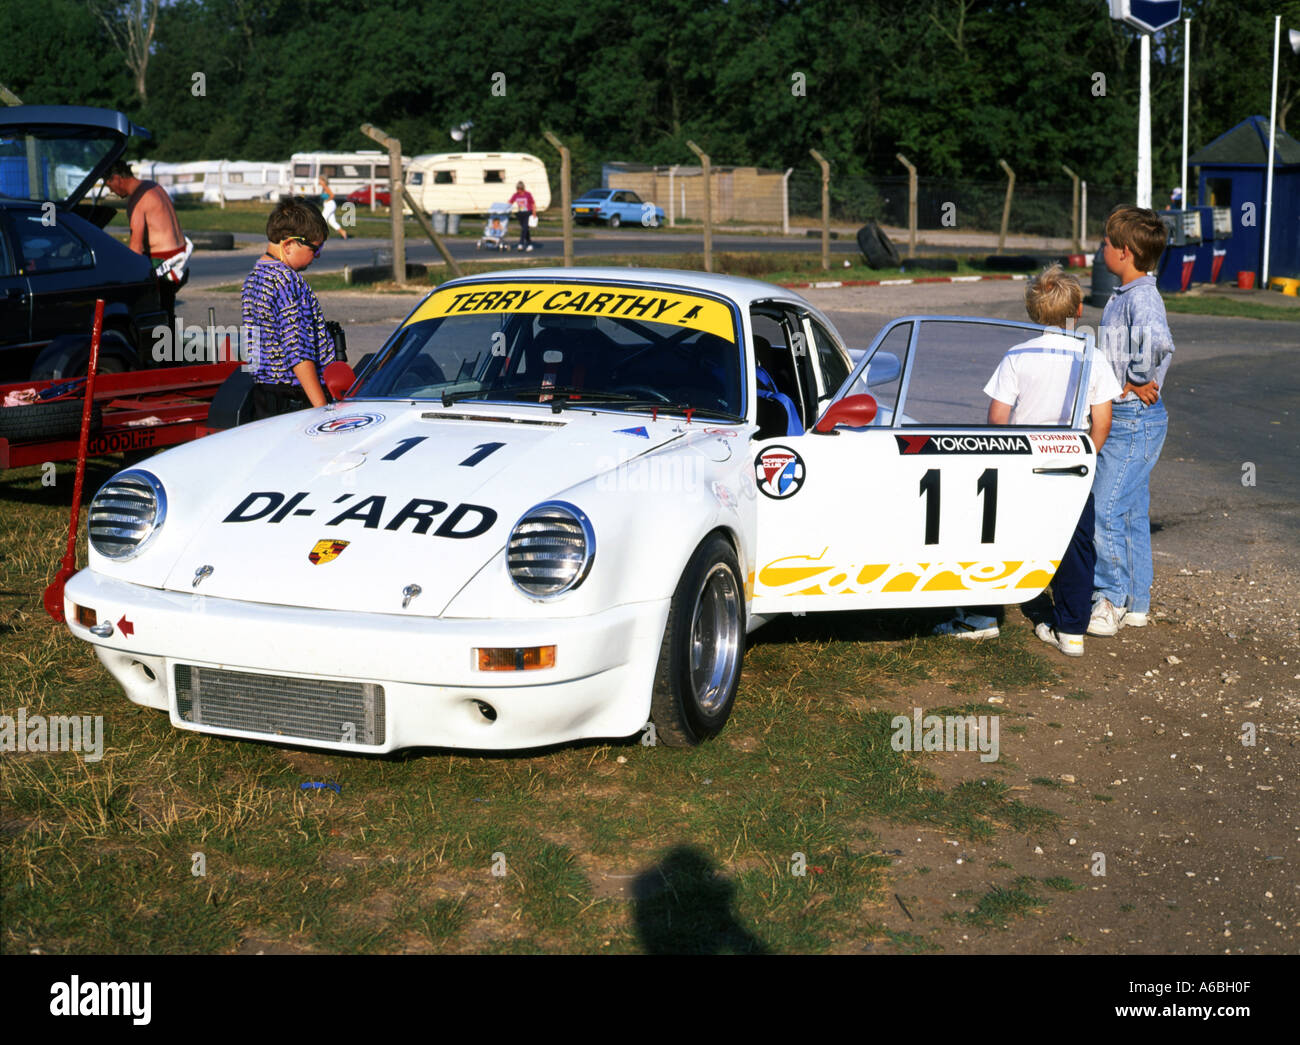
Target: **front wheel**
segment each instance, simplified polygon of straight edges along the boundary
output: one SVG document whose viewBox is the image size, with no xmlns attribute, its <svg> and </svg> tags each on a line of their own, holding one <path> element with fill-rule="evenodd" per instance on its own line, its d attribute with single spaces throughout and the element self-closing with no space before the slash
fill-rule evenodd
<svg viewBox="0 0 1300 1045">
<path fill-rule="evenodd" d="M 684 570 L 671 603 L 654 684 L 651 712 L 658 736 L 669 746 L 693 746 L 719 733 L 732 712 L 741 672 L 745 638 L 744 588 L 736 555 L 730 543 L 718 534 L 706 539 L 696 550 Z"/>
</svg>

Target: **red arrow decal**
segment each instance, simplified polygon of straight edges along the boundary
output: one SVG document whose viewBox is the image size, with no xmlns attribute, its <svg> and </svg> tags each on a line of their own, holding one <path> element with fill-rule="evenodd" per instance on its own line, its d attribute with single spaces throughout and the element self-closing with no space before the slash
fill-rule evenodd
<svg viewBox="0 0 1300 1045">
<path fill-rule="evenodd" d="M 123 635 L 129 636 L 133 635 L 134 629 L 133 623 L 126 619 L 124 614 L 117 623 L 117 626 Z"/>
<path fill-rule="evenodd" d="M 904 441 L 906 445 L 903 451 L 904 455 L 917 454 L 927 444 L 930 438 L 928 435 L 916 436 L 903 435 L 899 437 Z"/>
</svg>

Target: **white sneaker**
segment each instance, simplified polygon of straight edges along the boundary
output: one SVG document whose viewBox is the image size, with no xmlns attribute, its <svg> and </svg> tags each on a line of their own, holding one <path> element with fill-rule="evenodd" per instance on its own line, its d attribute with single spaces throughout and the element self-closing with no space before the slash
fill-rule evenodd
<svg viewBox="0 0 1300 1045">
<path fill-rule="evenodd" d="M 1123 626 L 1128 627 L 1146 627 L 1149 622 L 1149 614 L 1145 612 L 1127 611 L 1123 618 Z"/>
<path fill-rule="evenodd" d="M 534 249 L 533 245 L 529 245 L 525 248 L 525 252 L 532 252 Z"/>
<path fill-rule="evenodd" d="M 933 631 L 934 636 L 950 637 L 974 640 L 986 638 L 997 638 L 1000 633 L 996 618 L 977 614 L 967 614 L 962 610 L 958 610 L 955 617 L 936 626 Z"/>
<path fill-rule="evenodd" d="M 1039 623 L 1035 629 L 1035 634 L 1043 641 L 1056 648 L 1066 656 L 1077 657 L 1082 657 L 1084 653 L 1084 636 L 1078 635 L 1058 634 L 1048 623 Z"/>
<path fill-rule="evenodd" d="M 1095 603 L 1087 631 L 1090 635 L 1107 637 L 1115 635 L 1123 624 L 1125 616 L 1125 610 L 1114 606 L 1108 599 L 1103 598 Z"/>
</svg>

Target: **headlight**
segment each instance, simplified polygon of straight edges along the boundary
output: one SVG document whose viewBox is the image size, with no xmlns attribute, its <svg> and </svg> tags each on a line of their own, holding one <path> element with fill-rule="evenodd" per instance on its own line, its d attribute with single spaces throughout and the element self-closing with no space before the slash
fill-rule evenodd
<svg viewBox="0 0 1300 1045">
<path fill-rule="evenodd" d="M 589 572 L 595 549 L 594 531 L 588 518 L 579 508 L 565 502 L 553 501 L 539 504 L 524 515 L 512 529 L 507 548 L 507 566 L 513 582 L 525 594 L 535 598 L 553 597 L 577 587 Z"/>
<path fill-rule="evenodd" d="M 167 503 L 163 486 L 153 474 L 143 470 L 127 470 L 116 475 L 100 489 L 91 502 L 88 518 L 89 543 L 100 554 L 112 560 L 126 560 L 138 554 L 162 525 L 166 517 Z"/>
</svg>

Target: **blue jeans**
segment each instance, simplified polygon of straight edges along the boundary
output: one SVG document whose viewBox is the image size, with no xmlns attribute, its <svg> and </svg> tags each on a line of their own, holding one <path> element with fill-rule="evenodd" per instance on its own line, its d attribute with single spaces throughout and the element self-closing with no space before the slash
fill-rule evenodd
<svg viewBox="0 0 1300 1045">
<path fill-rule="evenodd" d="M 1114 606 L 1134 612 L 1149 612 L 1153 570 L 1149 516 L 1149 478 L 1165 441 L 1169 420 L 1162 400 L 1149 408 L 1136 401 L 1114 404 L 1110 434 L 1099 455 L 1093 491 L 1096 510 L 1095 538 L 1097 555 L 1094 599 L 1107 598 Z"/>
</svg>

